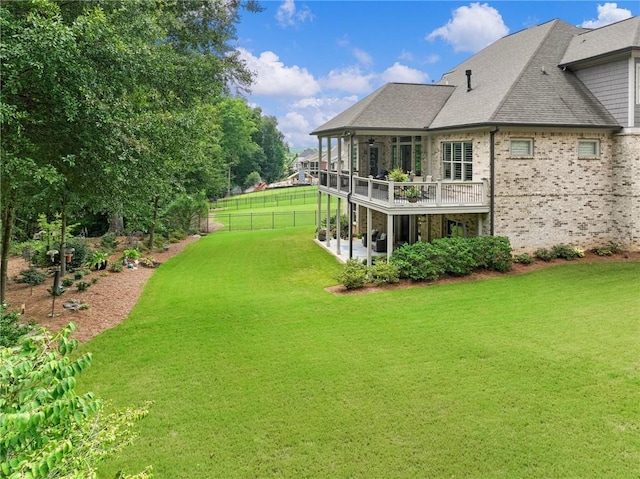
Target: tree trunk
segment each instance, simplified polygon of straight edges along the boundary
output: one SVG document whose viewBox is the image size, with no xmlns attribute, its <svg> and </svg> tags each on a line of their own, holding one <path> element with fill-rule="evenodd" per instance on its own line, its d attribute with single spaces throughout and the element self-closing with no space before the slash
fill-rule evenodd
<svg viewBox="0 0 640 479">
<path fill-rule="evenodd" d="M 153 210 L 153 217 L 149 231 L 149 235 L 148 246 L 149 250 L 152 251 L 154 242 L 155 230 L 156 230 L 158 213 L 159 203 L 159 197 L 155 195 L 154 199 Z"/>
<path fill-rule="evenodd" d="M 66 240 L 67 218 L 67 199 L 66 194 L 63 194 L 62 202 L 61 223 L 60 251 L 59 253 L 60 269 L 60 278 L 64 277 L 66 273 Z M 57 288 L 60 286 L 57 284 L 53 287 Z"/>
<path fill-rule="evenodd" d="M 0 302 L 4 302 L 6 299 L 6 294 L 8 282 L 8 262 L 12 231 L 15 219 L 15 208 L 14 199 L 12 196 L 4 206 L 2 213 L 2 246 L 0 256 Z"/>
<path fill-rule="evenodd" d="M 118 211 L 111 213 L 109 219 L 109 227 L 108 232 L 113 233 L 116 235 L 122 235 L 124 231 L 124 221 L 122 213 L 119 209 Z"/>
</svg>

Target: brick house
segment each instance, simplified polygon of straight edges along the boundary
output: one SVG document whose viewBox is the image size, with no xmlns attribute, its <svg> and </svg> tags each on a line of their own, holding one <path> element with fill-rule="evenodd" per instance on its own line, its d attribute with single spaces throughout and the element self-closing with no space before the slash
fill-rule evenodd
<svg viewBox="0 0 640 479">
<path fill-rule="evenodd" d="M 640 16 L 589 31 L 555 20 L 504 37 L 445 74 L 437 84 L 387 84 L 313 131 L 321 152 L 337 151 L 337 158 L 352 157 L 352 161 L 327 161 L 335 167 L 320 171 L 318 204 L 319 220 L 348 210 L 354 222 L 354 233 L 384 232 L 389 240 L 388 255 L 397 243 L 429 240 L 453 234 L 508 236 L 516 253 L 563 243 L 587 249 L 613 241 L 630 250 L 640 250 Z M 410 173 L 410 183 L 390 180 L 387 173 L 396 167 Z M 325 205 L 320 193 L 329 194 Z"/>
</svg>

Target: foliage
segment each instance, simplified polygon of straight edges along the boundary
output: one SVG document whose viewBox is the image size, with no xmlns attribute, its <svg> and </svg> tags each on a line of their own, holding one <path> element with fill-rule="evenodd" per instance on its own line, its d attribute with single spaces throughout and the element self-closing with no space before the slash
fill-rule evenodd
<svg viewBox="0 0 640 479">
<path fill-rule="evenodd" d="M 364 287 L 368 281 L 367 267 L 355 259 L 349 259 L 344 265 L 343 269 L 337 276 L 337 280 L 348 289 L 356 289 Z"/>
<path fill-rule="evenodd" d="M 45 282 L 46 278 L 46 274 L 39 270 L 34 267 L 28 267 L 30 268 L 20 271 L 20 276 L 15 278 L 16 283 L 21 283 L 28 284 L 32 288 L 41 284 Z"/>
<path fill-rule="evenodd" d="M 389 179 L 394 181 L 395 182 L 405 182 L 407 181 L 409 177 L 401 168 L 397 167 L 391 171 L 389 172 L 388 177 Z"/>
<path fill-rule="evenodd" d="M 535 258 L 543 261 L 548 262 L 554 259 L 554 255 L 553 254 L 549 249 L 545 248 L 540 248 L 536 250 L 533 252 Z"/>
<path fill-rule="evenodd" d="M 0 303 L 0 347 L 10 347 L 17 343 L 19 339 L 33 329 L 33 324 L 24 324 L 20 322 L 20 314 L 16 311 L 8 311 L 8 305 L 5 303 Z"/>
<path fill-rule="evenodd" d="M 421 193 L 420 189 L 415 186 L 410 186 L 406 188 L 405 188 L 403 192 L 405 198 L 408 199 L 412 199 L 419 198 Z"/>
<path fill-rule="evenodd" d="M 84 276 L 84 272 L 82 271 L 78 271 L 74 272 L 74 279 L 77 280 L 81 280 Z"/>
<path fill-rule="evenodd" d="M 394 264 L 384 261 L 375 261 L 368 269 L 368 275 L 371 282 L 377 285 L 384 284 L 399 283 L 399 268 Z"/>
<path fill-rule="evenodd" d="M 344 239 L 348 238 L 350 223 L 347 214 L 340 214 L 340 238 Z M 336 215 L 334 215 L 329 218 L 330 225 L 330 229 L 331 233 L 335 236 L 337 223 L 336 222 Z M 321 219 L 321 228 L 327 229 L 326 228 L 327 219 L 326 216 Z"/>
<path fill-rule="evenodd" d="M 141 255 L 139 251 L 136 249 L 125 249 L 123 252 L 123 257 L 127 259 L 128 260 L 134 260 L 139 259 Z"/>
<path fill-rule="evenodd" d="M 554 258 L 558 258 L 568 260 L 573 260 L 580 257 L 580 253 L 577 249 L 567 245 L 563 244 L 552 246 L 551 250 L 551 254 Z M 582 251 L 582 257 L 584 254 Z"/>
<path fill-rule="evenodd" d="M 249 173 L 243 183 L 243 187 L 246 189 L 252 187 L 260 182 L 261 180 L 260 174 L 256 171 L 252 171 L 254 172 Z"/>
<path fill-rule="evenodd" d="M 62 286 L 66 288 L 71 287 L 74 283 L 74 279 L 72 278 L 64 278 L 62 281 Z"/>
<path fill-rule="evenodd" d="M 527 253 L 521 253 L 523 254 L 516 255 L 513 260 L 517 263 L 522 264 L 529 265 L 534 263 L 535 259 Z"/>
<path fill-rule="evenodd" d="M 512 248 L 508 238 L 499 236 L 480 236 L 474 237 L 466 238 L 470 245 L 472 254 L 476 264 L 475 268 L 481 268 L 501 272 L 505 272 L 511 269 L 512 259 Z"/>
<path fill-rule="evenodd" d="M 107 262 L 109 258 L 109 253 L 99 251 L 95 251 L 90 254 L 87 262 L 88 266 L 92 268 L 99 269 Z"/>
<path fill-rule="evenodd" d="M 412 245 L 406 244 L 394 251 L 390 260 L 399 267 L 401 278 L 409 278 L 417 281 L 434 280 L 445 274 L 460 276 L 468 275 L 475 269 L 485 269 L 503 272 L 507 271 L 511 268 L 512 256 L 512 251 L 509 240 L 503 237 L 487 237 L 464 238 L 457 237 L 437 239 L 430 243 L 418 242 Z"/>
<path fill-rule="evenodd" d="M 0 468 L 3 476 L 10 479 L 27 478 L 96 478 L 95 467 L 103 459 L 119 451 L 134 438 L 131 429 L 134 422 L 146 416 L 148 412 L 148 405 L 135 409 L 105 414 L 102 403 L 90 393 L 79 395 L 75 390 L 76 376 L 91 364 L 91 355 L 87 353 L 71 358 L 78 345 L 77 340 L 69 339 L 76 326 L 70 324 L 53 336 L 42 328 L 37 334 L 21 337 L 15 347 L 0 349 Z M 148 477 L 146 472 L 136 477 Z"/>
<path fill-rule="evenodd" d="M 77 291 L 82 292 L 86 291 L 89 288 L 90 284 L 89 282 L 85 281 L 79 281 L 76 285 Z"/>
<path fill-rule="evenodd" d="M 109 267 L 109 271 L 118 273 L 123 271 L 123 264 L 119 262 L 113 262 Z"/>
<path fill-rule="evenodd" d="M 169 229 L 176 230 L 180 230 L 186 232 L 194 232 L 199 230 L 199 224 L 197 224 L 197 220 L 207 215 L 209 206 L 206 200 L 204 191 L 194 195 L 183 194 L 179 196 L 168 206 L 164 216 Z"/>
<path fill-rule="evenodd" d="M 91 252 L 91 249 L 84 238 L 73 237 L 66 241 L 67 248 L 73 248 L 72 258 L 71 263 L 67 265 L 71 269 L 75 270 L 80 268 L 86 263 L 87 259 Z"/>
<path fill-rule="evenodd" d="M 101 237 L 100 242 L 100 249 L 107 251 L 113 251 L 118 247 L 119 242 L 116 238 L 115 233 L 111 232 L 107 232 Z"/>
<path fill-rule="evenodd" d="M 431 243 L 423 242 L 418 242 L 411 245 L 405 244 L 393 251 L 390 262 L 399 268 L 399 273 L 401 278 L 408 278 L 417 281 L 429 281 L 438 279 L 446 271 L 442 262 L 442 258 L 438 258 L 438 248 Z"/>
</svg>

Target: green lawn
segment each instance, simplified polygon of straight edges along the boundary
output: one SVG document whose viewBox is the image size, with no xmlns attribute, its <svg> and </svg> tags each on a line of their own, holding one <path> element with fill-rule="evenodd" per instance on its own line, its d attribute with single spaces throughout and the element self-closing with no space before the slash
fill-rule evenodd
<svg viewBox="0 0 640 479">
<path fill-rule="evenodd" d="M 154 400 L 150 415 L 138 425 L 142 436 L 117 459 L 105 465 L 100 477 L 111 478 L 121 469 L 132 472 L 152 463 L 157 478 L 496 478 L 638 478 L 640 463 L 640 264 L 616 263 L 584 264 L 575 262 L 516 277 L 340 297 L 324 291 L 340 268 L 336 261 L 312 242 L 312 227 L 276 231 L 217 233 L 203 238 L 164 265 L 154 274 L 128 321 L 89 342 L 84 348 L 94 353 L 94 365 L 81 376 L 81 385 L 121 407 Z"/>
</svg>

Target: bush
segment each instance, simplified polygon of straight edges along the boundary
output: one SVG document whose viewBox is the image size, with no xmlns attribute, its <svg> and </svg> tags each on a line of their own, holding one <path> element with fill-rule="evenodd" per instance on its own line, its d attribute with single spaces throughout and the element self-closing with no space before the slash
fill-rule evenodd
<svg viewBox="0 0 640 479">
<path fill-rule="evenodd" d="M 100 240 L 100 249 L 107 251 L 114 251 L 119 244 L 119 242 L 116 238 L 116 234 L 112 232 L 108 232 L 103 235 Z"/>
<path fill-rule="evenodd" d="M 594 254 L 598 255 L 599 256 L 610 256 L 614 253 L 607 247 L 597 247 L 592 250 Z"/>
<path fill-rule="evenodd" d="M 20 275 L 13 280 L 18 283 L 30 285 L 32 288 L 41 284 L 46 280 L 46 275 L 42 272 L 34 267 L 30 267 L 30 268 L 20 271 Z"/>
<path fill-rule="evenodd" d="M 355 259 L 349 259 L 345 264 L 341 273 L 337 276 L 337 280 L 348 289 L 355 289 L 364 287 L 367 282 L 367 267 Z"/>
<path fill-rule="evenodd" d="M 84 276 L 84 272 L 82 271 L 76 271 L 74 274 L 74 279 L 77 280 L 81 280 Z"/>
<path fill-rule="evenodd" d="M 388 283 L 387 284 L 399 282 L 399 269 L 396 265 L 383 261 L 377 261 L 368 269 L 371 282 L 377 285 Z"/>
<path fill-rule="evenodd" d="M 426 281 L 438 279 L 445 271 L 442 262 L 442 258 L 438 258 L 438 250 L 432 243 L 418 242 L 411 245 L 405 244 L 393 251 L 390 262 L 399 268 L 399 273 L 401 278 L 408 278 L 417 281 Z"/>
<path fill-rule="evenodd" d="M 109 267 L 109 271 L 118 273 L 123 271 L 123 265 L 120 263 L 112 263 Z"/>
<path fill-rule="evenodd" d="M 0 347 L 10 347 L 15 345 L 19 339 L 33 329 L 33 324 L 22 324 L 19 322 L 20 318 L 20 314 L 14 311 L 12 312 L 7 311 L 8 307 L 6 303 L 0 303 Z"/>
<path fill-rule="evenodd" d="M 465 240 L 469 242 L 472 254 L 476 264 L 475 268 L 481 268 L 501 272 L 505 272 L 510 270 L 512 265 L 512 249 L 508 237 L 494 236 L 481 236 L 477 237 L 466 238 Z"/>
<path fill-rule="evenodd" d="M 68 265 L 68 269 L 73 270 L 79 269 L 86 263 L 87 259 L 91 252 L 91 250 L 84 239 L 80 238 L 72 238 L 66 241 L 67 248 L 73 248 L 72 261 Z"/>
<path fill-rule="evenodd" d="M 67 288 L 73 285 L 74 281 L 74 279 L 70 278 L 64 278 L 62 281 L 62 287 L 63 285 L 66 289 Z"/>
<path fill-rule="evenodd" d="M 86 291 L 89 287 L 90 285 L 91 284 L 85 281 L 79 281 L 76 285 L 77 291 L 82 292 Z"/>
<path fill-rule="evenodd" d="M 527 253 L 523 253 L 514 257 L 514 262 L 527 265 L 535 263 L 535 259 L 528 254 Z"/>
<path fill-rule="evenodd" d="M 552 246 L 551 251 L 551 255 L 555 258 L 559 258 L 567 260 L 571 260 L 575 259 L 579 257 L 578 251 L 574 248 L 570 246 L 563 244 Z"/>
<path fill-rule="evenodd" d="M 470 242 L 467 238 L 455 238 L 444 238 L 435 240 L 432 243 L 435 248 L 444 272 L 456 276 L 464 276 L 469 274 L 478 266 L 471 252 Z"/>
<path fill-rule="evenodd" d="M 544 248 L 538 248 L 534 253 L 534 257 L 537 259 L 547 262 L 551 261 L 554 257 L 552 252 L 548 249 Z"/>
</svg>

